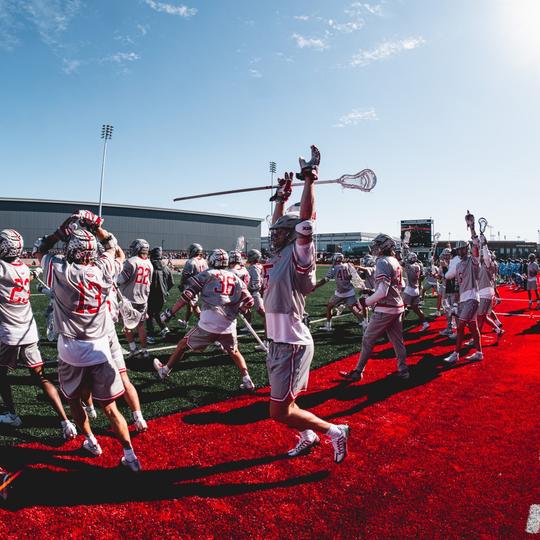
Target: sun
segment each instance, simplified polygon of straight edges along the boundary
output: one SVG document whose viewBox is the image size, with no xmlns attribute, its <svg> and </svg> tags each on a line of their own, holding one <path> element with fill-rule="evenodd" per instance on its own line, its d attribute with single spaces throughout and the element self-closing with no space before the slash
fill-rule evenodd
<svg viewBox="0 0 540 540">
<path fill-rule="evenodd" d="M 503 45 L 506 51 L 518 64 L 528 67 L 540 67 L 540 0 L 502 0 L 500 3 L 500 14 L 501 18 L 500 22 L 502 31 L 500 37 L 503 41 Z"/>
</svg>

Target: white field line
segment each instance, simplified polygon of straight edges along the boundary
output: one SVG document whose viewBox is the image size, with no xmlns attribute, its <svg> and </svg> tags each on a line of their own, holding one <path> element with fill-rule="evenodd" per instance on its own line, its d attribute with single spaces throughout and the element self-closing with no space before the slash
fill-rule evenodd
<svg viewBox="0 0 540 540">
<path fill-rule="evenodd" d="M 526 532 L 530 534 L 538 534 L 540 531 L 540 504 L 533 504 L 530 508 L 528 519 L 527 521 Z"/>
</svg>

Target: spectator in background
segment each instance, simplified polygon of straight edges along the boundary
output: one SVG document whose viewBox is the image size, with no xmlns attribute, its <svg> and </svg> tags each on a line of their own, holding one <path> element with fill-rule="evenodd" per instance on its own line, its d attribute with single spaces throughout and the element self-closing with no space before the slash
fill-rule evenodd
<svg viewBox="0 0 540 540">
<path fill-rule="evenodd" d="M 157 323 L 160 329 L 160 336 L 164 338 L 170 331 L 166 325 L 162 323 L 159 316 L 163 308 L 166 299 L 173 284 L 172 272 L 168 266 L 163 263 L 162 250 L 161 246 L 151 249 L 150 256 L 150 261 L 153 267 L 153 272 L 148 300 L 148 317 L 146 324 L 148 335 L 147 341 L 151 344 L 155 343 L 154 321 Z"/>
</svg>

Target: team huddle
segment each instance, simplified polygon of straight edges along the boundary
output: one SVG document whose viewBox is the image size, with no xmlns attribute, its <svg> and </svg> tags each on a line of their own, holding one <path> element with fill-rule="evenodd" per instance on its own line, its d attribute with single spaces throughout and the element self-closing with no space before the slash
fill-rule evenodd
<svg viewBox="0 0 540 540">
<path fill-rule="evenodd" d="M 503 326 L 492 309 L 498 298 L 496 283 L 497 263 L 484 235 L 476 233 L 474 215 L 465 216 L 472 240 L 444 248 L 436 262 L 434 245 L 425 269 L 405 238 L 399 245 L 390 235 L 378 234 L 371 243 L 371 253 L 356 267 L 337 252 L 325 277 L 317 282 L 313 222 L 320 153 L 313 145 L 310 161 L 300 160 L 301 170 L 295 177 L 303 181 L 299 213 L 285 212 L 285 205 L 292 192 L 293 172 L 284 174 L 273 197 L 275 208 L 270 229 L 271 256 L 265 260 L 255 248 L 247 253 L 247 268 L 239 251 L 212 250 L 205 260 L 202 245 L 192 244 L 181 274 L 179 299 L 168 309 L 162 309 L 173 285 L 171 272 L 162 259 L 161 248 L 152 249 L 144 239 L 132 241 L 127 257 L 113 234 L 104 228 L 102 218 L 82 209 L 67 218 L 54 233 L 37 240 L 33 252 L 41 266 L 32 272 L 20 259 L 24 238 L 11 228 L 0 231 L 0 395 L 7 413 L 0 415 L 0 423 L 18 427 L 23 422 L 16 412 L 8 374 L 19 362 L 28 367 L 56 412 L 64 439 L 71 440 L 82 434 L 84 450 L 97 457 L 103 452 L 90 424 L 96 414 L 94 403 L 100 404 L 124 452 L 120 463 L 134 473 L 143 469 L 134 449 L 127 422 L 115 403 L 123 396 L 131 412 L 136 430 L 147 431 L 137 391 L 130 379 L 114 324 L 121 322 L 129 348 L 127 361 L 136 356 L 151 363 L 159 379 L 164 380 L 187 353 L 216 346 L 228 354 L 240 372 L 240 388 L 249 392 L 256 390 L 237 338 L 237 318 L 257 338 L 259 350 L 265 350 L 270 392 L 270 417 L 298 432 L 298 443 L 287 452 L 292 457 L 307 454 L 326 435 L 332 444 L 335 463 L 345 460 L 350 429 L 346 424 L 332 424 L 297 406 L 297 395 L 307 388 L 315 341 L 304 319 L 306 296 L 333 279 L 336 288 L 329 301 L 323 331 L 331 332 L 335 309 L 348 308 L 363 329 L 362 345 L 356 368 L 339 374 L 349 382 L 361 380 L 377 339 L 386 334 L 397 356 L 397 376 L 404 381 L 410 377 L 402 323 L 406 310 L 416 313 L 423 332 L 430 327 L 422 308 L 422 297 L 431 289 L 438 293 L 437 315 L 445 314 L 447 325 L 441 333 L 455 340 L 455 350 L 444 360 L 452 365 L 461 358 L 467 328 L 475 351 L 466 358 L 476 361 L 483 360 L 481 333 L 486 322 L 500 338 Z M 72 419 L 68 418 L 58 390 L 44 375 L 38 332 L 30 303 L 30 282 L 34 277 L 44 284 L 51 297 L 51 330 L 57 336 L 59 389 L 68 404 Z M 184 310 L 180 324 L 186 328 L 193 317 L 197 323 L 185 333 L 166 362 L 150 358 L 147 345 L 155 342 L 157 326 L 160 337 L 169 334 L 168 322 Z M 528 265 L 528 290 L 540 306 L 537 285 L 538 265 L 533 255 Z M 250 324 L 255 311 L 264 321 L 264 339 L 259 339 Z M 57 242 L 64 242 L 63 255 L 50 252 Z"/>
</svg>

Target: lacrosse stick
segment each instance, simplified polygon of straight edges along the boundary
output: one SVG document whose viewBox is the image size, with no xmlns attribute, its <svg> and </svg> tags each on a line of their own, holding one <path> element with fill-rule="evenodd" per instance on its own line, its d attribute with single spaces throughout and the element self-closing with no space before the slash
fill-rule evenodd
<svg viewBox="0 0 540 540">
<path fill-rule="evenodd" d="M 475 219 L 473 213 L 472 215 L 468 209 L 465 218 L 467 229 L 471 229 L 471 233 L 472 232 L 474 231 Z"/>
<path fill-rule="evenodd" d="M 364 280 L 360 277 L 356 269 L 352 269 L 355 271 L 351 271 L 351 282 L 354 288 L 359 289 L 363 289 L 365 288 L 365 284 Z"/>
<path fill-rule="evenodd" d="M 316 181 L 315 184 L 319 185 L 326 184 L 340 184 L 345 189 L 356 189 L 365 192 L 370 192 L 376 186 L 377 178 L 374 172 L 370 169 L 365 169 L 353 175 L 346 174 L 337 179 Z M 215 192 L 176 198 L 172 200 L 179 201 L 215 196 L 263 190 L 276 189 L 273 185 L 257 187 Z M 292 187 L 305 185 L 302 183 L 293 183 Z"/>
<path fill-rule="evenodd" d="M 434 257 L 439 238 L 440 238 L 441 234 L 437 232 L 438 233 L 434 233 L 433 238 L 433 242 L 431 248 L 431 250 L 429 256 L 429 261 L 432 262 Z"/>
<path fill-rule="evenodd" d="M 137 327 L 141 320 L 141 313 L 134 308 L 129 300 L 124 297 L 117 286 L 113 285 L 118 295 L 119 299 L 119 311 L 122 318 L 123 325 L 126 329 L 131 330 Z"/>
<path fill-rule="evenodd" d="M 478 219 L 478 222 L 481 235 L 482 233 L 483 235 L 488 225 L 488 222 L 486 218 L 482 217 Z"/>
<path fill-rule="evenodd" d="M 239 313 L 239 317 L 242 321 L 246 327 L 256 340 L 263 350 L 267 353 L 268 353 L 268 348 L 260 338 L 254 329 L 251 325 L 247 320 L 244 315 L 240 314 Z"/>
</svg>

